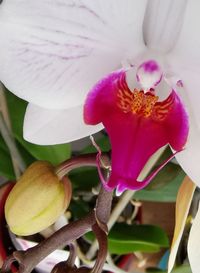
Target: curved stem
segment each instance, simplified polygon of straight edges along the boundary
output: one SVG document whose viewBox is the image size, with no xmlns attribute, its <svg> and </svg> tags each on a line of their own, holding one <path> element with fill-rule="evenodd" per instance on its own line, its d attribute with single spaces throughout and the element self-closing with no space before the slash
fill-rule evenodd
<svg viewBox="0 0 200 273">
<path fill-rule="evenodd" d="M 96 166 L 96 154 L 86 154 L 88 155 L 83 155 L 76 157 L 73 158 L 65 161 L 55 168 L 55 171 L 57 175 L 61 178 L 72 170 L 81 167 L 92 166 Z"/>
<path fill-rule="evenodd" d="M 66 263 L 67 263 L 68 266 L 72 267 L 74 266 L 77 255 L 77 252 L 76 245 L 73 241 L 72 244 L 71 242 L 69 246 L 70 252 L 70 253 Z"/>
<path fill-rule="evenodd" d="M 94 266 L 91 272 L 92 273 L 101 273 L 105 262 L 106 261 L 107 253 L 107 248 L 108 242 L 106 233 L 100 228 L 98 224 L 95 224 L 92 228 L 96 236 L 99 246 L 99 250 L 98 252 L 96 261 Z"/>
<path fill-rule="evenodd" d="M 132 198 L 135 192 L 133 191 L 128 191 L 127 189 L 127 191 L 123 193 L 123 194 L 119 200 L 119 201 L 114 208 L 110 216 L 108 223 L 108 229 L 110 230 L 112 228 L 119 216 L 130 201 Z M 97 250 L 98 245 L 97 242 L 98 241 L 94 241 L 89 250 L 86 256 L 88 259 L 92 259 L 94 256 Z"/>
<path fill-rule="evenodd" d="M 101 186 L 100 192 L 96 202 L 96 218 L 97 222 L 105 224 L 107 224 L 108 221 L 110 216 L 112 201 L 113 196 L 113 192 L 108 192 L 103 188 L 105 187 Z"/>
<path fill-rule="evenodd" d="M 61 178 L 67 174 L 72 170 L 77 168 L 91 166 L 96 167 L 97 165 L 96 158 L 97 154 L 96 153 L 93 153 L 89 154 L 81 155 L 65 161 L 57 167 L 55 169 L 56 174 Z M 103 154 L 102 157 L 106 162 L 109 162 L 109 158 L 107 154 Z"/>
<path fill-rule="evenodd" d="M 20 264 L 19 271 L 21 273 L 30 273 L 35 267 L 35 266 L 51 253 L 58 248 L 63 247 L 69 244 L 91 230 L 91 227 L 96 223 L 95 214 L 93 211 L 85 217 L 80 220 L 71 223 L 65 226 L 59 230 L 50 237 L 34 247 L 30 248 L 26 251 L 17 251 L 13 253 L 13 258 Z"/>
</svg>

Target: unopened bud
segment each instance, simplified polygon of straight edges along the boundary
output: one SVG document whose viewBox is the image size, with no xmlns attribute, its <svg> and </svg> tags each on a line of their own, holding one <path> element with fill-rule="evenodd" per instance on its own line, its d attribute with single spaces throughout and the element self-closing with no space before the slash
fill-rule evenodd
<svg viewBox="0 0 200 273">
<path fill-rule="evenodd" d="M 64 213 L 70 202 L 72 191 L 70 180 L 66 177 L 64 177 L 61 182 L 54 171 L 54 167 L 49 163 L 45 161 L 38 161 L 29 166 L 28 168 L 16 184 L 10 193 L 6 201 L 5 208 L 5 213 L 6 219 L 11 231 L 16 234 L 24 236 L 34 234 L 46 228 L 55 222 L 60 215 Z"/>
</svg>

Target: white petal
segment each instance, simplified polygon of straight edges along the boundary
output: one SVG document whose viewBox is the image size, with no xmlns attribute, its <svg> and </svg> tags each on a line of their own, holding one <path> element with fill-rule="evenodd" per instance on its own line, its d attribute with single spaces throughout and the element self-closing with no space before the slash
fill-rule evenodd
<svg viewBox="0 0 200 273">
<path fill-rule="evenodd" d="M 196 0 L 192 0 L 194 1 L 188 1 L 184 16 L 184 20 L 182 28 L 179 37 L 173 50 L 172 59 L 176 58 L 180 58 L 179 59 L 181 63 L 184 67 L 196 67 L 200 74 L 200 31 L 199 33 L 200 18 L 199 14 L 200 8 L 200 1 Z"/>
<path fill-rule="evenodd" d="M 90 126 L 85 124 L 83 120 L 83 106 L 78 106 L 63 110 L 49 109 L 42 108 L 33 104 L 29 104 L 26 111 L 24 123 L 24 138 L 28 141 L 36 144 L 43 145 L 47 145 L 65 143 L 73 141 L 95 133 L 101 130 L 103 127 L 101 124 L 97 126 Z"/>
<path fill-rule="evenodd" d="M 180 95 L 188 109 L 189 114 L 190 118 L 190 133 L 189 140 L 183 153 L 177 156 L 177 158 L 184 170 L 199 187 L 200 185 L 200 170 L 199 166 L 200 158 L 200 108 L 199 104 L 200 98 L 200 76 L 200 33 L 198 30 L 198 26 L 200 23 L 200 18 L 199 14 L 200 6 L 200 1 L 192 1 L 188 1 L 187 6 L 185 13 L 183 26 L 178 40 L 175 47 L 168 57 L 169 61 L 171 65 L 170 69 L 174 71 L 179 77 L 183 81 L 184 89 Z"/>
<path fill-rule="evenodd" d="M 178 154 L 177 154 L 176 158 L 179 163 L 183 169 L 187 174 L 195 183 L 196 185 L 200 186 L 200 168 L 199 164 L 200 160 L 200 133 L 196 127 L 192 124 L 190 122 L 190 131 L 188 141 L 187 143 L 184 151 Z"/>
<path fill-rule="evenodd" d="M 200 249 L 199 245 L 200 227 L 200 208 L 198 208 L 198 211 L 192 225 L 189 236 L 188 245 L 188 255 L 190 264 L 192 271 L 192 273 L 199 273 L 200 271 Z"/>
<path fill-rule="evenodd" d="M 82 104 L 88 90 L 101 78 L 106 74 L 120 67 L 122 60 L 128 58 L 134 58 L 144 47 L 142 32 L 142 26 L 146 3 L 146 0 L 83 0 L 28 0 L 5 0 L 0 6 L 0 79 L 10 90 L 18 96 L 34 104 L 49 108 L 64 108 Z"/>
<path fill-rule="evenodd" d="M 171 0 L 149 0 L 147 6 L 143 27 L 144 31 L 144 39 L 148 47 L 149 48 L 157 50 L 161 52 L 167 52 L 172 49 L 176 41 L 182 25 L 183 21 L 185 8 L 186 8 L 187 0 L 175 0 L 177 1 Z"/>
<path fill-rule="evenodd" d="M 200 170 L 199 166 L 200 158 L 200 109 L 199 104 L 200 98 L 200 94 L 198 86 L 199 86 L 199 75 L 195 71 L 189 70 L 182 70 L 179 67 L 179 75 L 183 81 L 184 88 L 179 88 L 179 94 L 182 100 L 185 105 L 189 115 L 189 124 L 190 128 L 188 140 L 185 147 L 185 150 L 177 155 L 176 157 L 183 169 L 192 180 L 200 187 Z M 178 68 L 175 69 L 178 71 Z"/>
</svg>

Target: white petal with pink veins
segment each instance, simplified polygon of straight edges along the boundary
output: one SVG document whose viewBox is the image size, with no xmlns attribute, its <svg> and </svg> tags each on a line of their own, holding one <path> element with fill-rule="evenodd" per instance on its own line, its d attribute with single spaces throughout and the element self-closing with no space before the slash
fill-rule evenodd
<svg viewBox="0 0 200 273">
<path fill-rule="evenodd" d="M 83 109 L 82 105 L 66 109 L 67 110 L 48 109 L 42 108 L 33 104 L 29 104 L 26 111 L 24 123 L 24 137 L 27 141 L 32 142 L 36 144 L 43 145 L 47 145 L 64 143 L 79 139 L 99 131 L 104 127 L 101 124 L 97 126 L 90 126 L 85 124 L 83 120 Z"/>
<path fill-rule="evenodd" d="M 18 96 L 34 104 L 50 108 L 64 108 L 82 104 L 88 91 L 95 83 L 105 75 L 121 66 L 121 61 L 126 58 L 134 58 L 138 53 L 144 49 L 142 33 L 142 26 L 146 3 L 146 0 L 83 0 L 42 0 L 5 0 L 0 6 L 0 78 L 7 88 Z"/>
</svg>

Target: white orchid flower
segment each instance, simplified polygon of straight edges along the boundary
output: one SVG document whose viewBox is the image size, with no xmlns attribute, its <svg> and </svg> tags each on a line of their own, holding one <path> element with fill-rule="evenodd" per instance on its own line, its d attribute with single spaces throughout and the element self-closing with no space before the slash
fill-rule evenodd
<svg viewBox="0 0 200 273">
<path fill-rule="evenodd" d="M 105 126 L 111 141 L 112 149 L 112 172 L 110 180 L 105 186 L 108 190 L 116 187 L 120 193 L 127 188 L 136 189 L 144 187 L 161 168 L 157 170 L 141 183 L 137 178 L 150 156 L 163 146 L 169 143 L 174 151 L 180 164 L 193 181 L 200 185 L 200 169 L 198 165 L 200 161 L 200 136 L 199 129 L 200 107 L 198 106 L 200 61 L 200 32 L 198 32 L 200 0 L 148 0 L 43 0 L 3 0 L 0 6 L 0 78 L 6 87 L 18 96 L 29 102 L 24 121 L 24 137 L 29 141 L 39 144 L 53 144 L 67 142 L 84 137 L 98 131 Z"/>
</svg>

